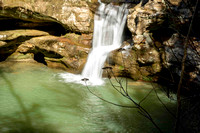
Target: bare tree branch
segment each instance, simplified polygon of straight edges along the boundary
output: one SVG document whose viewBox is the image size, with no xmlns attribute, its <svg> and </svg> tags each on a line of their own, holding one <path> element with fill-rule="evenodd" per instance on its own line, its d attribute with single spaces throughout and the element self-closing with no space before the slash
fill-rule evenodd
<svg viewBox="0 0 200 133">
<path fill-rule="evenodd" d="M 187 36 L 185 40 L 184 47 L 184 55 L 182 61 L 182 66 L 181 64 L 182 69 L 181 70 L 181 74 L 178 86 L 177 93 L 177 119 L 175 128 L 175 132 L 178 133 L 179 131 L 180 124 L 181 110 L 181 89 L 184 76 L 185 67 L 185 63 L 187 55 L 187 51 L 189 39 L 189 36 L 191 32 L 193 23 L 195 16 L 196 10 L 197 12 L 197 7 L 199 0 L 196 1 L 195 10 L 193 14 L 191 22 L 189 28 Z"/>
</svg>

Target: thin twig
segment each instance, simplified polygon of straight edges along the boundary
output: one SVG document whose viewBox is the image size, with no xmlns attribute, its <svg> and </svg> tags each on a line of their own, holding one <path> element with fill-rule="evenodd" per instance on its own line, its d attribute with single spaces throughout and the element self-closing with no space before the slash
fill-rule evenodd
<svg viewBox="0 0 200 133">
<path fill-rule="evenodd" d="M 181 89 L 184 75 L 185 67 L 185 63 L 187 55 L 187 50 L 188 46 L 189 36 L 191 32 L 193 23 L 195 16 L 196 10 L 197 12 L 197 7 L 199 0 L 197 0 L 196 3 L 194 13 L 192 17 L 192 18 L 189 28 L 186 39 L 184 45 L 184 55 L 182 61 L 182 65 L 180 66 L 182 66 L 180 79 L 179 82 L 177 92 L 177 119 L 175 128 L 175 132 L 178 133 L 179 131 L 180 122 L 181 112 Z"/>
<path fill-rule="evenodd" d="M 128 108 L 138 108 L 134 106 L 129 106 L 121 105 L 114 103 L 104 99 L 101 97 L 92 92 L 89 88 L 87 84 L 87 81 L 85 81 L 86 87 L 91 94 L 92 94 L 103 101 L 116 106 Z"/>
</svg>

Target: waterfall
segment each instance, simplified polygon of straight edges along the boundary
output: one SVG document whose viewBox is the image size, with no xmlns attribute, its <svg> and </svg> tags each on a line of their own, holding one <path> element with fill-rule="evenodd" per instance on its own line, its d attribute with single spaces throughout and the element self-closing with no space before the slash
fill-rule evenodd
<svg viewBox="0 0 200 133">
<path fill-rule="evenodd" d="M 119 48 L 122 42 L 122 35 L 124 28 L 124 27 L 126 20 L 127 11 L 126 9 L 127 5 L 125 4 L 124 4 L 120 6 L 116 6 L 112 4 L 108 4 L 108 5 L 101 3 L 95 15 L 94 20 L 94 27 L 93 42 L 93 46 L 91 51 L 88 57 L 88 59 L 83 71 L 82 74 L 83 77 L 87 78 L 93 82 L 101 82 L 104 63 L 108 55 L 111 51 L 116 49 Z"/>
<path fill-rule="evenodd" d="M 122 42 L 122 36 L 124 28 L 126 22 L 126 18 L 128 13 L 127 8 L 127 4 L 117 5 L 100 3 L 100 5 L 94 17 L 94 28 L 93 37 L 92 48 L 88 56 L 88 58 L 85 66 L 82 72 L 82 73 L 81 77 L 79 74 L 79 78 L 88 78 L 91 85 L 101 85 L 103 82 L 102 77 L 103 67 L 107 57 L 110 52 L 120 47 Z M 71 79 L 66 81 L 72 81 L 77 81 L 75 80 Z M 72 78 L 72 74 L 70 77 Z"/>
</svg>

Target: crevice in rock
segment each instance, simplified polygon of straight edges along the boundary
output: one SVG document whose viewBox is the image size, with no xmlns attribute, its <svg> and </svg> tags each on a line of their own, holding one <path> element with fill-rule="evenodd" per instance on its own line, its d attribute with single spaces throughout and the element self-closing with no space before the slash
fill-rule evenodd
<svg viewBox="0 0 200 133">
<path fill-rule="evenodd" d="M 123 34 L 125 42 L 127 40 L 129 40 L 130 43 L 132 43 L 132 34 L 129 29 L 128 30 L 127 21 L 124 28 L 124 30 Z"/>
<path fill-rule="evenodd" d="M 19 19 L 11 18 L 1 18 L 0 21 L 0 26 L 1 24 L 0 30 L 3 31 L 8 30 L 25 29 L 34 29 L 47 32 L 51 35 L 60 36 L 66 34 L 66 32 L 65 28 L 61 25 L 55 22 L 37 22 L 27 21 Z"/>
<path fill-rule="evenodd" d="M 0 62 L 3 61 L 4 61 L 12 54 L 16 51 L 19 46 L 20 45 L 24 42 L 31 39 L 33 37 L 19 37 L 13 40 L 5 41 L 7 44 L 5 46 L 1 47 L 0 48 Z"/>
<path fill-rule="evenodd" d="M 173 34 L 174 33 L 176 32 L 172 29 L 163 27 L 164 28 L 156 29 L 158 30 L 153 30 L 151 31 L 152 35 L 152 36 L 156 41 L 163 42 L 167 40 L 169 40 L 169 39 Z"/>
<path fill-rule="evenodd" d="M 35 46 L 35 50 L 33 52 L 34 54 L 41 53 L 46 57 L 51 58 L 60 59 L 58 58 L 63 58 L 63 56 L 56 52 L 55 51 L 47 50 L 40 48 L 37 46 Z M 35 52 L 36 51 L 38 52 Z"/>
<path fill-rule="evenodd" d="M 146 63 L 142 63 L 138 61 L 137 62 L 139 65 L 139 67 L 145 67 L 152 66 L 154 64 L 151 62 Z"/>
<path fill-rule="evenodd" d="M 68 27 L 63 24 L 56 19 L 52 17 L 33 11 L 26 9 L 23 7 L 0 7 L 0 25 L 1 25 L 0 29 L 1 31 L 17 29 L 34 29 L 48 32 L 49 34 L 59 36 L 66 34 L 67 30 L 69 30 Z"/>
<path fill-rule="evenodd" d="M 34 56 L 34 60 L 45 65 L 47 65 L 47 64 L 44 58 L 45 56 L 43 53 L 39 52 L 37 53 L 35 53 Z"/>
</svg>

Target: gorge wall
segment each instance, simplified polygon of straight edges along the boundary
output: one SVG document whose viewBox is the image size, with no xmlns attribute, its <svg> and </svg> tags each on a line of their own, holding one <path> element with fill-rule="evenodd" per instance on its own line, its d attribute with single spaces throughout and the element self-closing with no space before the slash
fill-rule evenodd
<svg viewBox="0 0 200 133">
<path fill-rule="evenodd" d="M 9 7 L 11 8 L 22 7 L 21 11 L 19 8 L 19 12 L 24 13 L 28 11 L 26 10 L 30 10 L 33 12 L 38 12 L 41 14 L 55 18 L 65 26 L 67 30 L 68 30 L 72 32 L 85 33 L 89 33 L 93 32 L 93 15 L 92 8 L 96 6 L 94 5 L 98 2 L 94 0 L 60 0 L 58 1 L 48 0 L 2 0 L 2 4 L 4 8 Z"/>
</svg>

